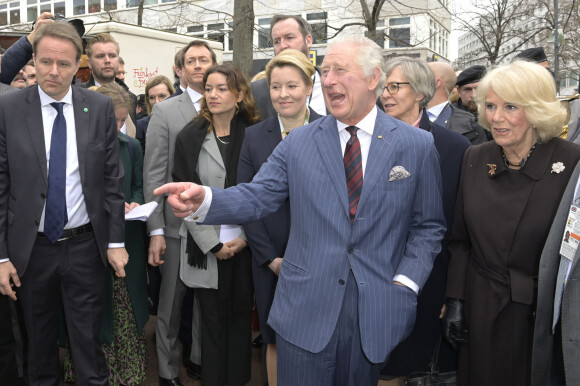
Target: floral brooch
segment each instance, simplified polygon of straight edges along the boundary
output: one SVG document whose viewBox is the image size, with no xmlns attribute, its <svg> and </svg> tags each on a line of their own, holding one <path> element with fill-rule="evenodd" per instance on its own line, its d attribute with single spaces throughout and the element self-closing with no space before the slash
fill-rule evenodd
<svg viewBox="0 0 580 386">
<path fill-rule="evenodd" d="M 552 164 L 552 168 L 551 173 L 559 173 L 563 171 L 564 171 L 565 167 L 563 163 L 561 162 L 557 162 Z"/>
<path fill-rule="evenodd" d="M 493 174 L 494 176 L 496 171 L 497 165 L 495 164 L 487 164 L 487 166 L 491 169 L 488 172 L 489 174 L 493 176 Z"/>
</svg>

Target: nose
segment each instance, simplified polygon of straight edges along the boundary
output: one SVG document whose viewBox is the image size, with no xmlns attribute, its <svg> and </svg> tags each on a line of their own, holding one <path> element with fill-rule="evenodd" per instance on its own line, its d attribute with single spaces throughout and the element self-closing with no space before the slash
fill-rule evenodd
<svg viewBox="0 0 580 386">
<path fill-rule="evenodd" d="M 335 78 L 334 73 L 332 69 L 329 69 L 327 73 L 322 77 L 322 83 L 323 87 L 330 87 L 335 82 Z"/>
<path fill-rule="evenodd" d="M 494 122 L 498 122 L 502 120 L 503 118 L 503 109 L 501 108 L 496 108 L 493 115 L 492 119 Z"/>
<path fill-rule="evenodd" d="M 59 75 L 58 70 L 58 65 L 59 64 L 55 63 L 51 66 L 50 71 L 50 75 L 57 76 Z"/>
</svg>

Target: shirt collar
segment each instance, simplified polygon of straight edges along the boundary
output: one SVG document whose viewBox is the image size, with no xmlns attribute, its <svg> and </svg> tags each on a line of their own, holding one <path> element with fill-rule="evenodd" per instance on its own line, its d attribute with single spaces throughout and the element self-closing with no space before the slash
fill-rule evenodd
<svg viewBox="0 0 580 386">
<path fill-rule="evenodd" d="M 59 101 L 58 101 L 54 99 L 48 95 L 42 90 L 40 86 L 38 88 L 40 98 L 41 106 L 45 106 L 51 104 L 49 103 L 58 102 L 63 102 L 63 103 L 72 105 L 72 88 L 70 85 L 68 91 L 66 95 Z"/>
<path fill-rule="evenodd" d="M 442 103 L 434 106 L 428 109 L 427 111 L 432 114 L 436 117 L 440 117 L 439 116 L 448 103 L 448 101 L 446 101 Z"/>
<path fill-rule="evenodd" d="M 187 91 L 193 103 L 199 102 L 203 95 L 198 92 L 189 87 L 187 87 L 186 91 Z"/>
<path fill-rule="evenodd" d="M 367 133 L 372 136 L 373 134 L 376 121 L 377 113 L 377 108 L 375 104 L 372 110 L 360 121 L 355 125 L 358 129 L 363 131 Z M 352 126 L 337 120 L 337 127 L 339 131 L 344 131 L 347 127 Z"/>
</svg>

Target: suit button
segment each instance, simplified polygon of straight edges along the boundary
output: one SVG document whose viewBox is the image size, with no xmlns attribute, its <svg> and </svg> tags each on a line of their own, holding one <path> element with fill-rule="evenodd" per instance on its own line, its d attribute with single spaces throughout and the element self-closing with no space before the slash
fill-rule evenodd
<svg viewBox="0 0 580 386">
<path fill-rule="evenodd" d="M 352 248 L 350 248 L 347 250 L 348 254 L 352 254 L 354 251 L 354 249 Z"/>
<path fill-rule="evenodd" d="M 39 220 L 35 220 L 35 225 L 39 226 L 37 225 L 39 225 Z"/>
<path fill-rule="evenodd" d="M 40 195 L 42 199 L 45 199 L 46 197 L 45 193 L 41 193 L 41 195 Z"/>
<path fill-rule="evenodd" d="M 346 282 L 342 279 L 339 279 L 338 283 L 341 285 L 344 285 L 345 283 Z"/>
</svg>

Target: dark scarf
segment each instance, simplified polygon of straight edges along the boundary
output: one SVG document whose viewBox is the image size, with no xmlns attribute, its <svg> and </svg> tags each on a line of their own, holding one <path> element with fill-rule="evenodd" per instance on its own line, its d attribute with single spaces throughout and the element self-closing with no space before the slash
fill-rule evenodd
<svg viewBox="0 0 580 386">
<path fill-rule="evenodd" d="M 218 266 L 218 291 L 222 305 L 222 311 L 226 313 L 251 310 L 253 301 L 253 295 L 251 269 L 251 256 L 249 248 L 245 248 L 229 260 L 217 260 Z M 199 117 L 188 123 L 178 135 L 175 146 L 174 163 L 172 174 L 174 182 L 192 181 L 201 185 L 202 181 L 196 171 L 199 155 L 210 123 L 203 117 Z M 237 168 L 246 127 L 250 125 L 237 115 L 231 120 L 229 144 L 226 148 L 228 163 L 224 165 L 226 170 L 226 183 L 224 188 L 236 185 L 237 179 Z M 186 252 L 188 256 L 188 264 L 201 269 L 207 269 L 207 255 L 202 252 L 188 231 Z"/>
</svg>

